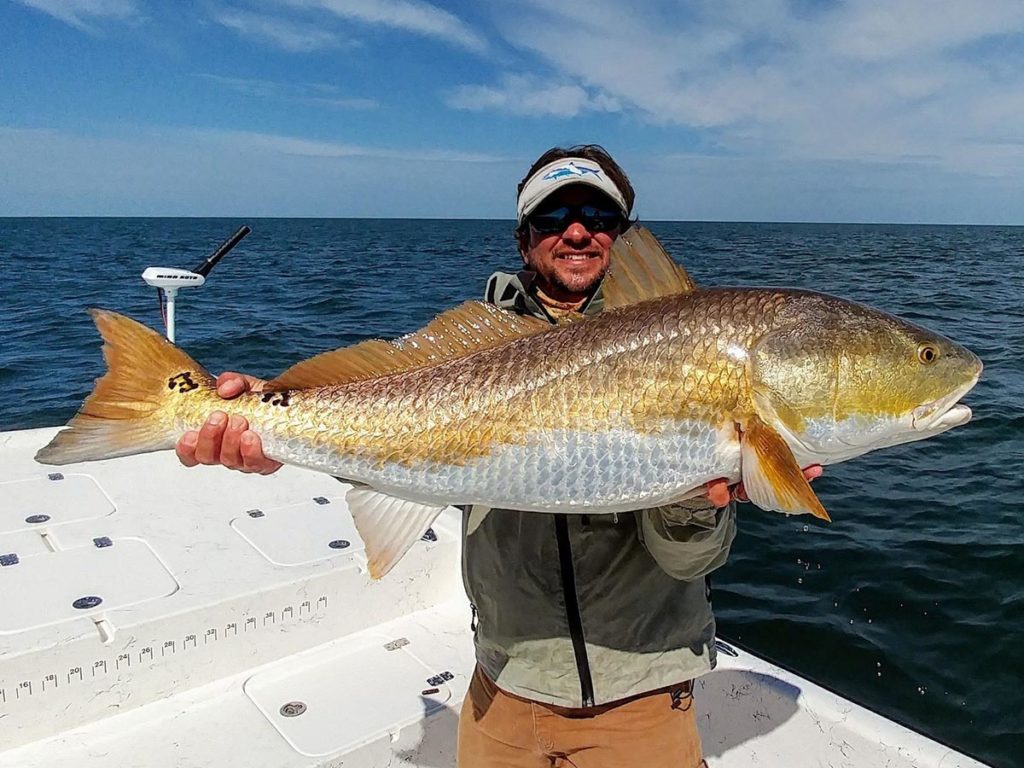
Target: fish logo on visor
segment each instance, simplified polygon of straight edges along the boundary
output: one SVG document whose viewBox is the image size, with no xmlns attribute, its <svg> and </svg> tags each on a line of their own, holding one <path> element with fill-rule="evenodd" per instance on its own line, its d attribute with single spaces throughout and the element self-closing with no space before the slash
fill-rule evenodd
<svg viewBox="0 0 1024 768">
<path fill-rule="evenodd" d="M 575 163 L 571 162 L 567 165 L 552 169 L 541 178 L 546 181 L 551 181 L 573 176 L 580 177 L 590 174 L 600 177 L 600 170 L 575 165 Z"/>
</svg>

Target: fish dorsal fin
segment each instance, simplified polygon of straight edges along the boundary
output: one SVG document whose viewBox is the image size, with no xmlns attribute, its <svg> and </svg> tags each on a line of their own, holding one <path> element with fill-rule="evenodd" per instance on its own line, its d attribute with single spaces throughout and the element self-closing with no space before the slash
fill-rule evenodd
<svg viewBox="0 0 1024 768">
<path fill-rule="evenodd" d="M 439 315 L 422 329 L 392 341 L 370 340 L 348 347 L 320 354 L 296 364 L 265 385 L 264 391 L 307 388 L 342 384 L 392 374 L 462 357 L 514 339 L 550 330 L 554 327 L 543 320 L 527 316 L 521 316 L 480 301 L 469 301 Z"/>
<path fill-rule="evenodd" d="M 685 269 L 671 258 L 651 232 L 640 224 L 635 224 L 616 239 L 611 251 L 610 269 L 602 285 L 602 293 L 605 309 L 611 309 L 661 297 L 692 292 L 697 286 Z"/>
</svg>

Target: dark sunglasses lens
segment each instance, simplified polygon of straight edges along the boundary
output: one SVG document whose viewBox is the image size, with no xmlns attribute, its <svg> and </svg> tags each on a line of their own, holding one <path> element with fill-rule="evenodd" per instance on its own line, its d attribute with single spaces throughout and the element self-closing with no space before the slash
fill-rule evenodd
<svg viewBox="0 0 1024 768">
<path fill-rule="evenodd" d="M 568 207 L 561 207 L 556 209 L 540 213 L 534 213 L 530 218 L 530 224 L 538 233 L 551 233 L 564 231 L 570 223 L 571 211 Z"/>
<path fill-rule="evenodd" d="M 591 232 L 607 231 L 612 229 L 619 225 L 621 221 L 621 216 L 618 211 L 599 208 L 594 206 L 583 206 L 581 210 L 581 221 Z"/>
<path fill-rule="evenodd" d="M 529 219 L 530 224 L 538 233 L 547 234 L 564 232 L 573 221 L 579 221 L 589 232 L 601 232 L 613 229 L 621 224 L 621 214 L 616 210 L 609 210 L 590 205 L 585 205 L 578 208 L 573 208 L 566 206 L 543 212 L 535 213 Z"/>
</svg>

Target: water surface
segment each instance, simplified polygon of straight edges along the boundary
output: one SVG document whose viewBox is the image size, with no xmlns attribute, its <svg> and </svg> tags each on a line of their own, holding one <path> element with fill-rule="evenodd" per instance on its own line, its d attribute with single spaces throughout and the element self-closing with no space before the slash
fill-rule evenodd
<svg viewBox="0 0 1024 768">
<path fill-rule="evenodd" d="M 714 576 L 714 602 L 723 635 L 905 724 L 998 766 L 1024 766 L 1024 479 L 1024 228 L 974 227 L 669 223 L 648 224 L 700 283 L 805 287 L 867 302 L 949 335 L 974 350 L 987 365 L 982 381 L 966 400 L 976 412 L 971 424 L 925 442 L 884 450 L 830 469 L 814 486 L 835 522 L 791 519 L 744 506 L 730 562 Z M 270 377 L 301 357 L 373 336 L 391 337 L 418 328 L 439 310 L 480 294 L 491 271 L 517 268 L 510 221 L 133 219 L 0 219 L 0 334 L 0 431 L 57 424 L 69 419 L 102 371 L 98 337 L 84 309 L 104 306 L 160 326 L 156 294 L 138 278 L 147 265 L 192 267 L 243 222 L 255 231 L 216 268 L 207 286 L 180 294 L 177 340 L 212 371 L 233 369 Z"/>
</svg>

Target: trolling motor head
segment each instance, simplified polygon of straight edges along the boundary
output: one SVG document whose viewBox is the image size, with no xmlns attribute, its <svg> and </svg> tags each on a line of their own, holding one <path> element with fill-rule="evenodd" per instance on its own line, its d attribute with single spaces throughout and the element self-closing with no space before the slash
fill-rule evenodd
<svg viewBox="0 0 1024 768">
<path fill-rule="evenodd" d="M 161 267 L 149 267 L 140 275 L 146 283 L 158 289 L 161 305 L 161 312 L 165 323 L 167 338 L 173 342 L 175 338 L 175 302 L 178 289 L 188 287 L 199 287 L 205 283 L 206 277 L 215 265 L 251 231 L 250 226 L 244 225 L 212 253 L 193 271 L 175 268 Z"/>
<path fill-rule="evenodd" d="M 205 283 L 205 276 L 191 271 L 175 268 L 149 267 L 140 275 L 146 283 L 154 287 L 166 290 L 187 287 L 199 287 Z"/>
</svg>

